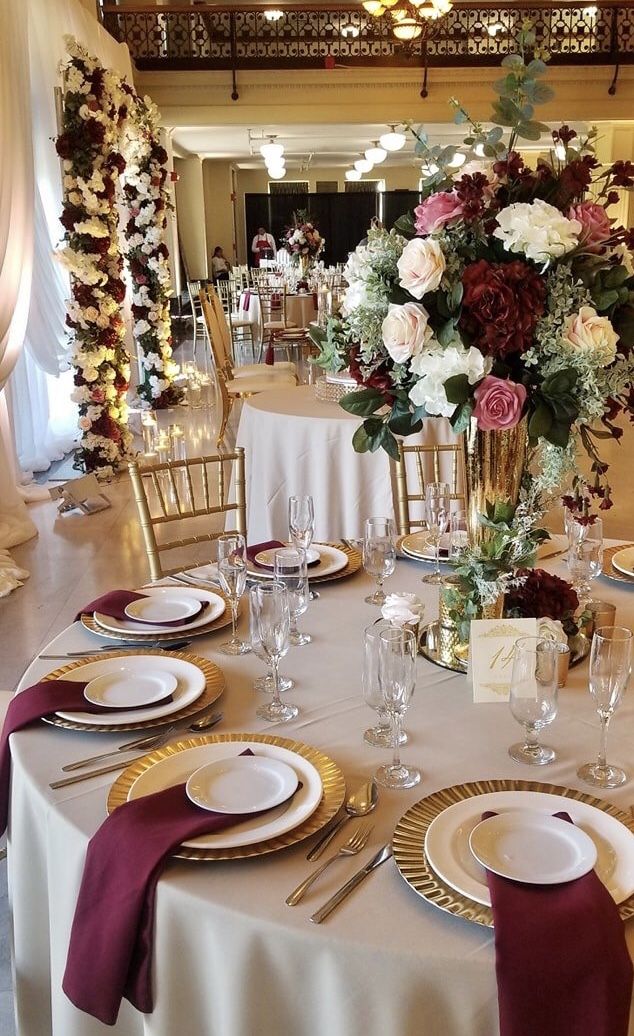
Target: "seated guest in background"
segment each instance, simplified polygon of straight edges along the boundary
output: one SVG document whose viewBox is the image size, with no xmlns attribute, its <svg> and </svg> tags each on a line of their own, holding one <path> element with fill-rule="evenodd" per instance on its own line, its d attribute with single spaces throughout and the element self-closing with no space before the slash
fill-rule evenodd
<svg viewBox="0 0 634 1036">
<path fill-rule="evenodd" d="M 223 280 L 228 280 L 231 265 L 224 255 L 223 250 L 221 246 L 216 246 L 212 258 L 212 279 L 214 283 Z"/>
<path fill-rule="evenodd" d="M 276 256 L 276 247 L 275 240 L 271 234 L 263 227 L 259 227 L 257 232 L 253 239 L 251 249 L 255 266 L 259 266 L 262 259 L 274 259 Z"/>
</svg>

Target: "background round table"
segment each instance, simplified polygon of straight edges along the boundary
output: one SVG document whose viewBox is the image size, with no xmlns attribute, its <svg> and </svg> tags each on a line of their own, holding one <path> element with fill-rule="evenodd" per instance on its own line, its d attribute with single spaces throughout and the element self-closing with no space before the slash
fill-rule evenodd
<svg viewBox="0 0 634 1036">
<path fill-rule="evenodd" d="M 342 537 L 355 538 L 362 536 L 364 520 L 371 516 L 393 516 L 394 510 L 389 458 L 383 450 L 361 454 L 354 452 L 351 440 L 360 419 L 347 413 L 336 403 L 324 402 L 316 398 L 314 385 L 269 390 L 250 398 L 243 404 L 236 444 L 245 448 L 247 495 L 247 528 L 251 542 L 283 537 L 287 534 L 289 495 L 312 494 L 315 502 L 315 539 L 334 540 Z M 407 441 L 456 442 L 449 424 L 444 418 L 426 421 L 421 433 Z"/>
</svg>

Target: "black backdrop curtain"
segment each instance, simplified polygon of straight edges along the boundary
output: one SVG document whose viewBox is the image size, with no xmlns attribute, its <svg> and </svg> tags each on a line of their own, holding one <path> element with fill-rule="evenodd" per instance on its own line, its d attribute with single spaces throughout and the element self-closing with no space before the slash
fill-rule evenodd
<svg viewBox="0 0 634 1036">
<path fill-rule="evenodd" d="M 391 229 L 398 217 L 416 206 L 421 198 L 418 192 L 396 191 L 379 193 L 317 193 L 305 195 L 259 194 L 245 194 L 246 229 L 250 263 L 252 258 L 250 251 L 251 242 L 259 227 L 263 226 L 271 232 L 279 246 L 287 227 L 293 223 L 293 211 L 302 209 L 308 212 L 326 241 L 324 260 L 329 265 L 346 261 L 348 255 L 366 235 L 373 218 L 382 218 L 387 229 Z"/>
</svg>

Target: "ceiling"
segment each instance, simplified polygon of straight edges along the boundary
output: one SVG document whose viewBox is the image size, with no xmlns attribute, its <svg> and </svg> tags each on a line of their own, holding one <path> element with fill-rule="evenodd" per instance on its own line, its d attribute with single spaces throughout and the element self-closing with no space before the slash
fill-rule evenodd
<svg viewBox="0 0 634 1036">
<path fill-rule="evenodd" d="M 247 128 L 243 126 L 221 126 L 175 127 L 172 138 L 177 152 L 183 155 L 197 154 L 206 159 L 232 161 L 240 168 L 262 168 L 259 146 L 271 135 L 276 136 L 278 142 L 284 145 L 287 168 L 299 171 L 314 167 L 348 167 L 383 133 L 389 129 L 385 124 L 368 124 L 359 125 L 339 124 L 270 125 Z M 439 123 L 424 126 L 432 144 L 460 144 L 465 135 L 465 127 Z M 414 154 L 414 139 L 410 136 L 403 150 L 388 155 L 387 165 L 418 165 L 420 161 Z M 527 142 L 523 150 L 545 150 L 550 142 L 547 134 L 540 142 Z M 584 126 L 574 125 L 579 130 Z"/>
</svg>

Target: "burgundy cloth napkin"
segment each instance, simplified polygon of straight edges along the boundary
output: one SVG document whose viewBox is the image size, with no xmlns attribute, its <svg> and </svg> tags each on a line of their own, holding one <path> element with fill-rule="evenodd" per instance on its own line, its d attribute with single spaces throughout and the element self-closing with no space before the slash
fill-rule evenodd
<svg viewBox="0 0 634 1036">
<path fill-rule="evenodd" d="M 250 300 L 251 294 L 249 290 L 245 290 L 242 295 L 241 298 L 240 308 L 244 311 L 248 310 L 250 304 Z"/>
<path fill-rule="evenodd" d="M 170 853 L 184 841 L 199 835 L 222 830 L 256 815 L 220 814 L 198 808 L 187 797 L 184 783 L 121 805 L 106 819 L 89 843 L 72 927 L 66 967 L 62 985 L 65 993 L 75 1006 L 109 1025 L 115 1025 L 122 997 L 143 1013 L 150 1013 L 153 1008 L 151 977 L 156 887 Z M 253 755 L 249 748 L 242 755 Z"/>
<path fill-rule="evenodd" d="M 486 870 L 493 910 L 500 1028 L 500 1036 L 627 1036 L 631 1001 L 633 968 L 626 945 L 624 927 L 613 899 L 594 871 L 568 883 L 556 885 L 530 885 L 506 879 Z M 569 814 L 562 812 L 554 815 L 572 823 Z M 484 813 L 483 820 L 495 814 Z"/>
<path fill-rule="evenodd" d="M 45 716 L 58 711 L 84 712 L 93 714 L 104 713 L 104 708 L 87 701 L 84 696 L 85 682 L 64 680 L 40 681 L 25 689 L 13 698 L 8 707 L 0 739 L 0 836 L 6 828 L 8 816 L 11 764 L 9 741 L 10 735 Z M 120 710 L 108 709 L 110 713 Z M 128 708 L 119 711 L 133 711 Z"/>
<path fill-rule="evenodd" d="M 167 628 L 185 625 L 195 620 L 207 607 L 207 602 L 201 602 L 201 606 L 195 614 L 185 619 L 172 620 L 159 623 L 149 623 L 132 619 L 125 614 L 125 608 L 134 601 L 148 597 L 149 595 L 127 590 L 110 591 L 87 604 L 75 617 L 75 621 L 79 620 L 83 614 L 88 613 L 98 612 L 121 621 L 137 622 L 140 628 L 144 626 L 158 626 Z"/>
<path fill-rule="evenodd" d="M 265 354 L 265 364 L 272 366 L 275 364 L 275 360 L 273 340 L 271 339 L 267 347 Z"/>
</svg>

